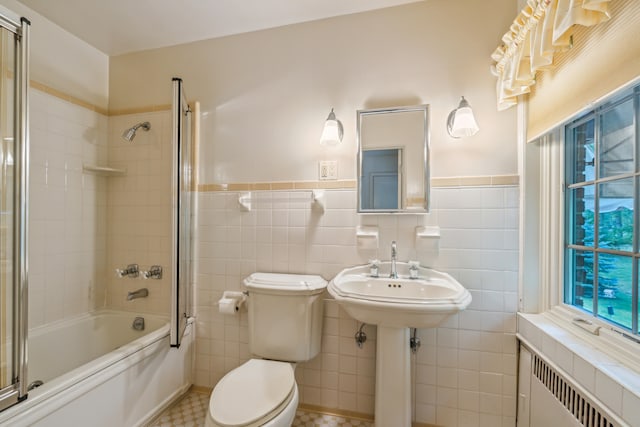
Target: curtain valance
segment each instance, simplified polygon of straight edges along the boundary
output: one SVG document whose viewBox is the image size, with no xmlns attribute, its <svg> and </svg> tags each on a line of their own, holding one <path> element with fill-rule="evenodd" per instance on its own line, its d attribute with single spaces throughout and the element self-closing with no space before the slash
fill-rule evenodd
<svg viewBox="0 0 640 427">
<path fill-rule="evenodd" d="M 492 71 L 497 77 L 497 88 L 498 110 L 504 110 L 516 104 L 518 96 L 529 93 L 531 86 L 535 84 L 536 72 L 552 67 L 554 63 L 554 54 L 568 49 L 572 46 L 573 29 L 576 25 L 592 26 L 609 19 L 609 0 L 528 0 L 527 5 L 516 18 L 508 31 L 502 38 L 502 43 L 492 54 L 493 62 Z"/>
</svg>

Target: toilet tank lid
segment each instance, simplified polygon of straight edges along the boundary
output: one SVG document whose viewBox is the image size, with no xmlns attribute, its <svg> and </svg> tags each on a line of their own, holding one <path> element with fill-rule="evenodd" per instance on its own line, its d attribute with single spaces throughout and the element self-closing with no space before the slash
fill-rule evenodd
<svg viewBox="0 0 640 427">
<path fill-rule="evenodd" d="M 316 275 L 287 274 L 279 273 L 266 273 L 258 272 L 250 275 L 244 280 L 244 284 L 249 291 L 258 291 L 266 293 L 291 294 L 309 295 L 323 292 L 327 285 L 327 281 L 320 276 Z"/>
</svg>

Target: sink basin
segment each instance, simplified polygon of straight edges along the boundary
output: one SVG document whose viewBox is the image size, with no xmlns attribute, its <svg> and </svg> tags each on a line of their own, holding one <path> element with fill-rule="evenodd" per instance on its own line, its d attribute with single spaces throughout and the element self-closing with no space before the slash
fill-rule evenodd
<svg viewBox="0 0 640 427">
<path fill-rule="evenodd" d="M 471 295 L 461 284 L 448 274 L 422 267 L 418 267 L 418 278 L 414 279 L 409 278 L 409 263 L 397 262 L 398 279 L 389 278 L 390 262 L 382 262 L 379 269 L 379 277 L 371 277 L 369 265 L 357 266 L 343 270 L 328 284 L 328 291 L 336 300 L 352 317 L 361 322 L 378 325 L 401 328 L 428 328 L 437 326 L 449 316 L 465 309 L 471 303 Z"/>
</svg>

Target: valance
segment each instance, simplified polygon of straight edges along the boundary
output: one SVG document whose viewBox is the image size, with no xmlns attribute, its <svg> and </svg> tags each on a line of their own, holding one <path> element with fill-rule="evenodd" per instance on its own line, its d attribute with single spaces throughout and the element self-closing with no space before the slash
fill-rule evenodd
<svg viewBox="0 0 640 427">
<path fill-rule="evenodd" d="M 530 87 L 535 84 L 536 72 L 554 66 L 554 54 L 569 49 L 572 45 L 573 30 L 576 25 L 592 26 L 609 19 L 609 0 L 528 0 L 526 6 L 515 19 L 509 30 L 502 38 L 502 44 L 492 53 L 492 58 L 495 63 L 492 67 L 492 71 L 497 77 L 497 92 L 498 110 L 504 110 L 516 104 L 519 96 L 530 92 Z"/>
</svg>

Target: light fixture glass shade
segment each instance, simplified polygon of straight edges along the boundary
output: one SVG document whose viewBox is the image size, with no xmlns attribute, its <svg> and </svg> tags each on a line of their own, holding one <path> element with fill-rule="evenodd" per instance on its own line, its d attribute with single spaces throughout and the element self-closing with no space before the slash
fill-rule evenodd
<svg viewBox="0 0 640 427">
<path fill-rule="evenodd" d="M 457 109 L 455 109 L 449 114 L 447 122 L 447 129 L 449 134 L 454 138 L 460 138 L 475 135 L 479 130 L 479 128 L 476 121 L 471 107 L 463 96 Z"/>
<path fill-rule="evenodd" d="M 342 141 L 343 135 L 343 126 L 341 122 L 337 120 L 334 112 L 332 108 L 325 122 L 322 134 L 320 139 L 320 143 L 324 145 L 336 145 Z"/>
</svg>

